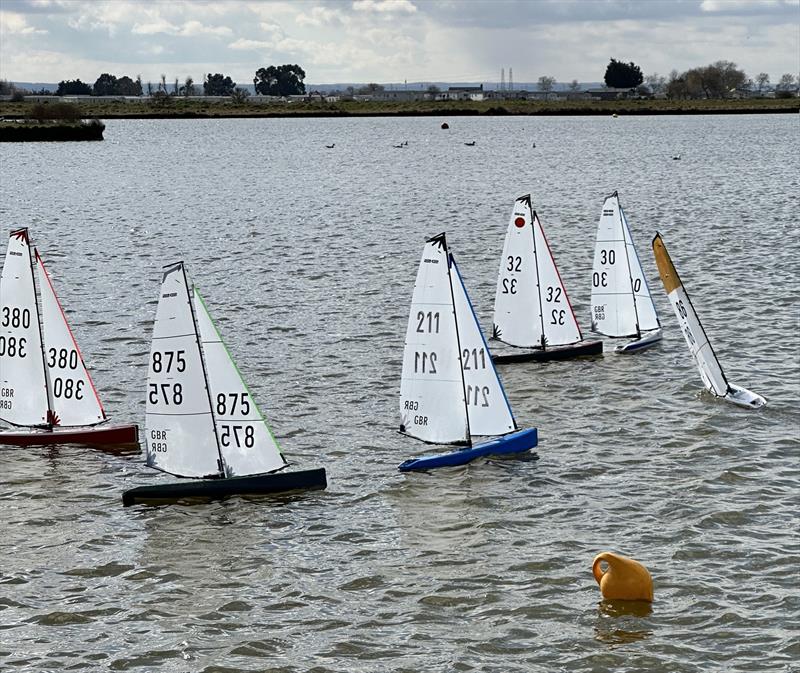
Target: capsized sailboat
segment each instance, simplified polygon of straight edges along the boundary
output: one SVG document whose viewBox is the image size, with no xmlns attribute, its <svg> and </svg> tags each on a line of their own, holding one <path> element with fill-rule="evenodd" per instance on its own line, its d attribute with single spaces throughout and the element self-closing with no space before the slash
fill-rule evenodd
<svg viewBox="0 0 800 673">
<path fill-rule="evenodd" d="M 273 435 L 220 336 L 196 287 L 190 287 L 182 261 L 164 268 L 151 348 L 146 405 L 146 449 L 148 466 L 188 480 L 180 482 L 133 488 L 123 493 L 123 504 L 168 502 L 188 498 L 214 498 L 235 495 L 258 495 L 305 489 L 323 489 L 327 486 L 325 468 L 283 472 L 288 465 Z"/>
<path fill-rule="evenodd" d="M 742 387 L 729 383 L 724 373 L 686 290 L 681 281 L 659 233 L 653 239 L 652 245 L 658 268 L 666 292 L 674 310 L 688 346 L 697 366 L 706 389 L 714 395 L 745 408 L 758 408 L 766 405 L 766 399 Z"/>
<path fill-rule="evenodd" d="M 492 357 L 497 364 L 531 360 L 555 360 L 603 353 L 603 346 L 600 340 L 584 341 L 581 332 L 537 214 L 533 209 L 530 194 L 516 199 L 507 231 L 500 266 L 495 301 L 493 338 L 511 346 L 527 350 L 511 353 L 496 354 Z"/>
<path fill-rule="evenodd" d="M 104 409 L 38 250 L 31 247 L 28 228 L 11 231 L 0 283 L 0 420 L 14 427 L 0 432 L 0 443 L 20 446 L 71 443 L 110 446 L 137 444 L 138 428 L 135 424 L 109 425 Z M 37 278 L 41 303 L 37 295 Z"/>
<path fill-rule="evenodd" d="M 591 302 L 592 308 L 592 330 L 609 337 L 635 337 L 634 341 L 616 347 L 613 352 L 620 353 L 635 352 L 656 344 L 662 339 L 661 326 L 622 206 L 616 191 L 605 199 L 598 224 L 592 276 Z"/>
<path fill-rule="evenodd" d="M 411 305 L 404 351 L 400 395 L 401 433 L 429 443 L 462 445 L 463 449 L 406 460 L 398 466 L 401 471 L 426 470 L 440 467 L 462 465 L 482 456 L 526 452 L 537 445 L 538 437 L 536 428 L 518 430 L 508 401 L 454 259 L 447 249 L 446 235 L 442 233 L 428 240 L 424 247 Z M 497 438 L 473 444 L 472 436 L 497 436 Z"/>
</svg>

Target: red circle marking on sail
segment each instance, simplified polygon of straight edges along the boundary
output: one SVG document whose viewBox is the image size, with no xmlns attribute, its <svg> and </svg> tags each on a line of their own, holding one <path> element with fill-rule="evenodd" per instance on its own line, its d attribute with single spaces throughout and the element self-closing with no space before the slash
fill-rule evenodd
<svg viewBox="0 0 800 673">
<path fill-rule="evenodd" d="M 525 219 L 522 217 L 517 217 L 514 222 L 516 226 L 516 227 L 521 228 L 525 226 Z"/>
</svg>

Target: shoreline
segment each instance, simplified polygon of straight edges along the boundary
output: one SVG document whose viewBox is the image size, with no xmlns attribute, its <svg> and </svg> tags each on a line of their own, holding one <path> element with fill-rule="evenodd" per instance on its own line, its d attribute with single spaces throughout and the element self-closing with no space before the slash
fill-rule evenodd
<svg viewBox="0 0 800 673">
<path fill-rule="evenodd" d="M 176 98 L 168 106 L 157 108 L 142 102 L 97 102 L 82 100 L 75 103 L 82 118 L 121 119 L 172 119 L 265 118 L 318 118 L 484 116 L 614 116 L 744 114 L 783 114 L 800 112 L 800 98 L 774 99 L 683 100 L 553 101 L 528 101 L 409 103 L 366 102 L 257 104 L 222 102 L 207 103 Z M 0 118 L 24 118 L 34 105 L 34 102 L 0 102 Z"/>
</svg>

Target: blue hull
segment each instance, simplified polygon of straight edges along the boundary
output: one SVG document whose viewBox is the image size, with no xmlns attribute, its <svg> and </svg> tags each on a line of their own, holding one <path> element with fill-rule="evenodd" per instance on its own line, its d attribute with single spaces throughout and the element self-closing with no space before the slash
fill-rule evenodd
<svg viewBox="0 0 800 673">
<path fill-rule="evenodd" d="M 445 453 L 425 456 L 419 458 L 406 460 L 397 467 L 401 471 L 429 470 L 444 467 L 457 466 L 466 464 L 477 458 L 490 455 L 496 455 L 521 453 L 536 447 L 538 443 L 538 433 L 536 427 L 516 432 L 466 448 Z"/>
</svg>

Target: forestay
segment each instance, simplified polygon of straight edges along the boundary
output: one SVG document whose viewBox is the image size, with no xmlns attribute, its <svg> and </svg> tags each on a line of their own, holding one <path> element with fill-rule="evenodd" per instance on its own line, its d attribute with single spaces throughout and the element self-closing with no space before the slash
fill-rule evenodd
<svg viewBox="0 0 800 673">
<path fill-rule="evenodd" d="M 275 439 L 242 378 L 209 314 L 201 295 L 194 287 L 194 308 L 204 356 L 217 434 L 226 477 L 239 476 L 271 472 L 283 468 L 286 464 Z"/>
<path fill-rule="evenodd" d="M 715 395 L 724 396 L 730 391 L 730 387 L 706 334 L 660 236 L 657 234 L 653 240 L 653 248 L 660 275 L 669 299 L 677 317 L 689 349 L 697 365 L 705 387 Z"/>
<path fill-rule="evenodd" d="M 164 268 L 160 296 L 155 321 L 149 367 L 146 413 L 147 433 L 147 465 L 179 476 L 190 477 L 223 476 L 222 468 L 199 343 L 185 271 L 182 262 Z"/>
<path fill-rule="evenodd" d="M 31 254 L 27 228 L 11 232 L 0 284 L 0 419 L 14 425 L 27 426 L 43 426 L 49 423 L 49 407 L 38 311 L 37 307 Z"/>
<path fill-rule="evenodd" d="M 450 254 L 451 277 L 457 326 L 458 330 L 470 433 L 474 436 L 503 435 L 516 430 L 516 426 L 509 403 L 492 361 L 489 350 L 457 266 Z"/>
<path fill-rule="evenodd" d="M 106 417 L 103 408 L 74 338 L 41 257 L 37 250 L 35 253 L 42 304 L 42 319 L 45 360 L 48 370 L 54 426 L 80 426 L 93 425 L 104 421 Z"/>
<path fill-rule="evenodd" d="M 401 432 L 425 441 L 435 443 L 469 443 L 469 428 L 464 396 L 465 392 L 459 355 L 459 347 L 453 302 L 446 237 L 441 234 L 426 241 L 417 275 L 410 311 L 404 350 L 400 395 Z"/>
</svg>

